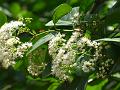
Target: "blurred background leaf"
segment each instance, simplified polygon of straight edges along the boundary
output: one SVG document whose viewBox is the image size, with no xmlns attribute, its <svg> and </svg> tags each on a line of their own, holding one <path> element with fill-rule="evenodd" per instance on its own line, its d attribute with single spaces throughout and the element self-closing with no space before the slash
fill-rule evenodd
<svg viewBox="0 0 120 90">
<path fill-rule="evenodd" d="M 5 14 L 4 13 L 0 11 L 0 28 L 6 21 L 7 23 L 7 18 Z"/>
</svg>

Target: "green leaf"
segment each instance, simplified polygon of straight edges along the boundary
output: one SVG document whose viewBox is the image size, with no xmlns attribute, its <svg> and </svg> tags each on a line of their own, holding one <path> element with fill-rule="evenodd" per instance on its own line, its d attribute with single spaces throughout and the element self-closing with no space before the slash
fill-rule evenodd
<svg viewBox="0 0 120 90">
<path fill-rule="evenodd" d="M 5 14 L 4 13 L 0 11 L 0 28 L 7 20 L 7 18 Z"/>
<path fill-rule="evenodd" d="M 32 11 L 37 12 L 38 12 L 42 11 L 45 7 L 46 6 L 45 2 L 40 0 L 41 1 L 38 0 L 38 2 L 37 0 L 35 4 L 33 4 L 33 8 Z"/>
<path fill-rule="evenodd" d="M 96 40 L 94 41 L 103 41 L 116 42 L 120 42 L 120 38 L 105 38 Z"/>
<path fill-rule="evenodd" d="M 85 37 L 89 38 L 90 40 L 91 38 L 91 32 L 87 30 L 86 29 Z"/>
<path fill-rule="evenodd" d="M 70 18 L 73 18 L 76 13 L 79 13 L 79 7 L 73 7 L 75 8 L 71 8 L 73 9 L 66 15 L 61 18 L 61 20 L 66 21 L 71 21 L 72 24 L 72 19 Z"/>
<path fill-rule="evenodd" d="M 47 35 L 41 38 L 33 45 L 31 50 L 25 55 L 27 55 L 36 49 L 43 44 L 47 42 L 53 38 L 54 36 L 54 35 L 50 33 L 50 34 Z"/>
<path fill-rule="evenodd" d="M 58 20 L 64 16 L 65 15 L 69 13 L 72 9 L 72 7 L 67 4 L 63 4 L 59 5 L 54 11 L 53 16 L 53 22 L 54 24 L 58 22 Z"/>
</svg>

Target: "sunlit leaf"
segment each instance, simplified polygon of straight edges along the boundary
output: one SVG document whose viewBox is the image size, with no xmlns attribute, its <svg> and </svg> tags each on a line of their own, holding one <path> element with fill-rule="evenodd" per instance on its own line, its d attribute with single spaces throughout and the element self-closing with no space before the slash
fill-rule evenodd
<svg viewBox="0 0 120 90">
<path fill-rule="evenodd" d="M 54 24 L 58 22 L 58 20 L 64 16 L 65 15 L 69 13 L 72 9 L 72 7 L 67 4 L 63 4 L 59 5 L 54 11 L 53 16 L 53 22 Z"/>
</svg>

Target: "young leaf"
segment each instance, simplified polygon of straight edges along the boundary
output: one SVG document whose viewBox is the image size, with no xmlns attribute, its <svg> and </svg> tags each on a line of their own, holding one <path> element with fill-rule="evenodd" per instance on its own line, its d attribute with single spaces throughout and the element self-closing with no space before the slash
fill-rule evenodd
<svg viewBox="0 0 120 90">
<path fill-rule="evenodd" d="M 64 16 L 65 15 L 69 13 L 72 9 L 72 7 L 67 4 L 63 4 L 59 5 L 54 11 L 53 16 L 53 22 L 54 24 L 58 22 L 58 20 Z"/>
<path fill-rule="evenodd" d="M 42 38 L 41 38 L 33 45 L 31 50 L 27 53 L 27 55 L 36 49 L 41 45 L 52 39 L 54 36 L 54 35 L 50 33 L 50 34 L 47 35 Z"/>
</svg>

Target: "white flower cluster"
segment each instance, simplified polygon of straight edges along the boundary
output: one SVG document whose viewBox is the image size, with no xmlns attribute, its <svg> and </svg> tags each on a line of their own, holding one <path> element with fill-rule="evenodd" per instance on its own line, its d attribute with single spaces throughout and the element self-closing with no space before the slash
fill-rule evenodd
<svg viewBox="0 0 120 90">
<path fill-rule="evenodd" d="M 52 62 L 52 74 L 53 74 L 57 77 L 62 80 L 66 80 L 70 78 L 70 75 L 68 75 L 72 73 L 72 72 L 70 68 L 72 68 L 76 65 L 75 61 L 77 53 L 77 52 L 73 47 L 75 43 L 80 35 L 80 33 L 76 31 L 77 32 L 73 32 L 72 36 L 70 38 L 66 44 L 65 44 L 61 47 L 56 55 L 56 56 Z"/>
<path fill-rule="evenodd" d="M 22 22 L 20 21 L 11 21 L 10 23 L 6 23 L 0 28 L 0 32 L 14 32 L 15 30 L 19 28 L 19 26 L 24 26 L 26 25 Z"/>
<path fill-rule="evenodd" d="M 66 80 L 70 79 L 72 74 L 76 71 L 73 70 L 78 70 L 82 69 L 84 72 L 88 72 L 96 70 L 95 69 L 95 65 L 101 55 L 101 50 L 100 43 L 96 42 L 97 41 L 92 41 L 89 39 L 85 37 L 82 37 L 82 35 L 81 30 L 75 29 L 75 30 L 72 34 L 68 41 L 65 44 L 65 40 L 64 40 L 62 35 L 60 33 L 54 38 L 50 41 L 49 46 L 49 52 L 52 57 L 53 57 L 52 66 L 52 74 L 59 78 L 61 80 Z M 80 61 L 77 61 L 78 55 L 83 56 L 84 60 Z M 86 58 L 87 55 L 87 60 Z"/>
<path fill-rule="evenodd" d="M 15 60 L 17 57 L 21 57 L 21 55 L 23 55 L 25 50 L 31 46 L 31 44 L 27 43 L 22 43 L 19 39 L 19 38 L 13 35 L 14 32 L 18 29 L 19 29 L 20 26 L 24 26 L 26 24 L 22 24 L 24 23 L 20 21 L 12 21 L 9 23 L 5 23 L 0 29 L 0 63 L 2 63 L 2 66 L 6 68 L 7 68 L 11 65 L 15 64 Z M 22 54 L 18 54 L 18 52 L 20 53 Z M 25 46 L 27 47 L 24 47 Z"/>
<path fill-rule="evenodd" d="M 59 33 L 50 41 L 48 47 L 49 45 L 49 54 L 52 56 L 53 60 L 56 56 L 60 47 L 64 45 L 66 40 L 62 38 L 66 35 L 62 35 Z"/>
</svg>

